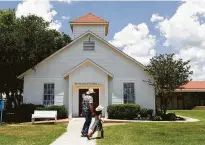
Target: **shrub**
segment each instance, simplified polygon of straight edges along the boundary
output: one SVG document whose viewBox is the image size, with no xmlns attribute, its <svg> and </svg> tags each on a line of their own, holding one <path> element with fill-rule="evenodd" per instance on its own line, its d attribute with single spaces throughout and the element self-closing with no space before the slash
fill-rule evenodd
<svg viewBox="0 0 205 145">
<path fill-rule="evenodd" d="M 151 118 L 153 113 L 153 110 L 152 109 L 148 109 L 142 108 L 140 111 L 140 117 L 146 118 L 149 117 Z"/>
<path fill-rule="evenodd" d="M 144 108 L 143 107 L 140 111 L 140 117 L 148 117 L 148 110 Z"/>
<path fill-rule="evenodd" d="M 162 116 L 163 120 L 170 121 L 176 121 L 177 119 L 177 117 L 175 113 L 169 113 L 167 114 L 166 114 Z"/>
<path fill-rule="evenodd" d="M 113 119 L 132 119 L 136 118 L 140 111 L 140 106 L 137 104 L 115 104 L 113 105 L 109 105 L 107 110 L 108 112 L 108 118 Z"/>
<path fill-rule="evenodd" d="M 68 117 L 67 109 L 66 109 L 64 105 L 60 106 L 55 106 L 41 107 L 37 107 L 36 110 L 56 110 L 57 112 L 57 118 L 60 119 L 64 119 Z"/>
<path fill-rule="evenodd" d="M 156 111 L 156 116 L 162 116 L 162 112 L 161 109 L 157 108 Z"/>
<path fill-rule="evenodd" d="M 161 116 L 155 116 L 153 120 L 154 121 L 162 121 L 163 120 Z"/>
<path fill-rule="evenodd" d="M 34 110 L 38 107 L 42 107 L 43 105 L 26 104 L 21 104 L 20 106 L 16 108 L 15 115 L 16 113 L 15 117 L 16 115 L 16 120 L 13 120 L 19 122 L 24 122 L 31 121 L 31 117 L 34 112 Z"/>
<path fill-rule="evenodd" d="M 148 109 L 147 112 L 148 116 L 152 117 L 153 113 L 153 109 Z"/>
<path fill-rule="evenodd" d="M 16 118 L 17 118 L 15 113 L 11 113 L 6 111 L 3 111 L 3 122 L 11 123 L 12 122 L 16 122 Z"/>
</svg>

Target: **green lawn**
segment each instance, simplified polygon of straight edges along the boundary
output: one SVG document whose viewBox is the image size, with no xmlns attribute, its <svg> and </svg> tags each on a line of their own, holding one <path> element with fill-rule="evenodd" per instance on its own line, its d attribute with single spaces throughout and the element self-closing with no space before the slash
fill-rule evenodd
<svg viewBox="0 0 205 145">
<path fill-rule="evenodd" d="M 106 138 L 97 140 L 97 144 L 100 145 L 205 145 L 205 111 L 201 110 L 194 110 L 190 111 L 184 110 L 186 111 L 168 111 L 170 112 L 174 112 L 179 115 L 196 118 L 201 120 L 200 122 L 190 123 L 133 123 L 124 125 L 116 126 L 108 126 L 104 128 L 105 136 L 105 137 Z"/>
<path fill-rule="evenodd" d="M 0 144 L 3 145 L 48 145 L 51 143 L 58 137 L 66 131 L 66 129 L 67 123 L 66 125 L 62 124 L 56 124 L 58 125 L 51 124 L 45 125 L 39 124 L 41 125 L 28 125 L 14 126 L 8 125 L 0 126 Z"/>
</svg>

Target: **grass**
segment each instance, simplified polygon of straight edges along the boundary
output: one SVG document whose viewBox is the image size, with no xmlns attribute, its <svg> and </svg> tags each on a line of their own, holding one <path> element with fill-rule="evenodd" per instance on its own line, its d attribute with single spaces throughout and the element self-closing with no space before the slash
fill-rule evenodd
<svg viewBox="0 0 205 145">
<path fill-rule="evenodd" d="M 173 110 L 168 112 L 174 112 L 179 115 L 195 118 L 196 118 L 202 121 L 198 122 L 190 123 L 179 123 L 175 122 L 171 123 L 133 123 L 117 126 L 108 126 L 104 128 L 105 136 L 105 137 L 106 138 L 97 140 L 97 144 L 100 145 L 204 145 L 205 143 L 205 110 L 189 110 L 191 111 L 186 110 L 184 111 Z"/>
<path fill-rule="evenodd" d="M 15 124 L 17 125 L 6 125 L 0 126 L 0 144 L 5 145 L 48 145 L 54 141 L 54 140 L 66 131 L 66 125 L 64 124 L 58 124 L 54 125 L 52 124 L 28 125 L 21 125 Z"/>
</svg>

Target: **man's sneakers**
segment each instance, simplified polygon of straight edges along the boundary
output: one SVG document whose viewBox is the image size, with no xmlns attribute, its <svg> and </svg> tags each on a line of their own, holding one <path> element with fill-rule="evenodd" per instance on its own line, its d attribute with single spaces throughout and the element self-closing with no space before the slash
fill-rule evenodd
<svg viewBox="0 0 205 145">
<path fill-rule="evenodd" d="M 81 132 L 81 137 L 87 137 L 87 133 L 86 135 L 84 132 Z"/>
<path fill-rule="evenodd" d="M 91 136 L 89 135 L 87 135 L 87 139 L 90 140 Z"/>
</svg>

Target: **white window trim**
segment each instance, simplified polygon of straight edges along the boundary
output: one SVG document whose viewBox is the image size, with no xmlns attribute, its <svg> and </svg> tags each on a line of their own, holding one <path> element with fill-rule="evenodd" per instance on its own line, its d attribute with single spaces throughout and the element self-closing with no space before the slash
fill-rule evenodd
<svg viewBox="0 0 205 145">
<path fill-rule="evenodd" d="M 122 86 L 122 100 L 123 104 L 128 104 L 130 103 L 125 103 L 124 98 L 124 84 L 129 83 L 133 83 L 134 85 L 134 103 L 136 103 L 136 86 L 135 81 L 130 81 L 132 80 L 128 81 L 123 81 Z"/>
<path fill-rule="evenodd" d="M 44 82 L 42 87 L 43 89 L 43 96 L 42 94 L 43 98 L 43 102 L 42 100 L 43 103 L 41 103 L 45 106 L 51 106 L 55 105 L 55 91 L 56 85 L 55 87 L 55 82 Z M 44 85 L 47 84 L 54 84 L 54 101 L 53 105 L 45 105 L 44 102 Z"/>
</svg>

